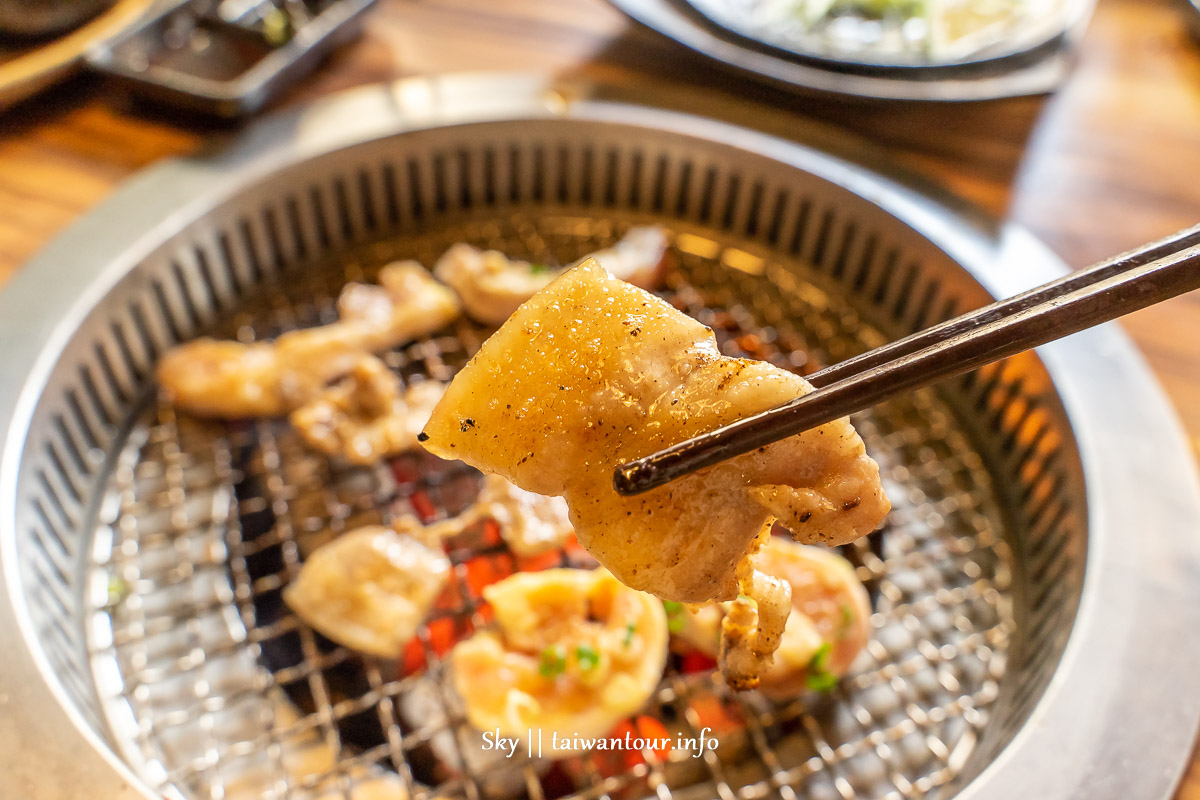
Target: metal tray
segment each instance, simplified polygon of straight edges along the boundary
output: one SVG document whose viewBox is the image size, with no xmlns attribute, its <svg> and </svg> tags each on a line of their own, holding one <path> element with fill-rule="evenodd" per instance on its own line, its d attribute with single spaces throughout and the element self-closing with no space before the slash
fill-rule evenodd
<svg viewBox="0 0 1200 800">
<path fill-rule="evenodd" d="M 184 109 L 233 119 L 257 111 L 275 94 L 314 68 L 332 49 L 359 34 L 363 17 L 377 0 L 320 0 L 319 7 L 306 9 L 312 16 L 286 40 L 277 44 L 269 42 L 258 29 L 222 20 L 216 13 L 217 2 L 210 0 L 170 0 L 134 25 L 122 31 L 88 54 L 89 67 L 110 76 L 132 93 Z"/>
</svg>

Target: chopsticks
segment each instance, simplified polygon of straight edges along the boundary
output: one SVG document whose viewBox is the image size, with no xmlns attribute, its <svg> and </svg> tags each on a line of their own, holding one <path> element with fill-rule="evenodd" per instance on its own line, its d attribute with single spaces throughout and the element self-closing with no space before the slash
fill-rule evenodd
<svg viewBox="0 0 1200 800">
<path fill-rule="evenodd" d="M 614 488 L 622 495 L 635 495 L 663 485 L 675 479 L 869 407 L 893 395 L 929 385 L 1094 326 L 1200 287 L 1200 224 L 1146 246 L 947 321 L 819 371 L 808 378 L 817 389 L 791 401 L 619 466 L 614 473 Z"/>
</svg>

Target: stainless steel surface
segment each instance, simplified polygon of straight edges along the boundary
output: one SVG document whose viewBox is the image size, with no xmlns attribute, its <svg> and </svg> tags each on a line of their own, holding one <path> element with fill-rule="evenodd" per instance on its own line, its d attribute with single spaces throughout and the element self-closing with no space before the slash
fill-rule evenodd
<svg viewBox="0 0 1200 800">
<path fill-rule="evenodd" d="M 1013 298 L 1001 300 L 872 350 L 810 376 L 815 391 L 619 466 L 614 472 L 614 489 L 627 496 L 644 492 L 696 471 L 870 407 L 897 394 L 930 385 L 1073 334 L 1200 288 L 1200 226 L 1195 226 L 1128 253 L 1055 280 Z"/>
<path fill-rule="evenodd" d="M 433 714 L 405 724 L 400 706 L 422 683 L 323 643 L 271 601 L 301 559 L 307 534 L 374 514 L 452 505 L 454 488 L 469 493 L 472 473 L 409 460 L 390 469 L 346 471 L 302 451 L 278 425 L 196 425 L 159 406 L 146 379 L 163 348 L 208 329 L 254 337 L 317 321 L 339 284 L 401 253 L 429 258 L 457 237 L 566 261 L 635 222 L 658 220 L 671 230 L 682 264 L 669 290 L 679 304 L 722 330 L 730 346 L 792 361 L 797 346 L 828 362 L 1059 275 L 1062 266 L 1029 236 L 1009 229 L 997 240 L 901 186 L 799 145 L 697 117 L 588 99 L 585 89 L 508 76 L 416 80 L 348 93 L 259 125 L 219 155 L 171 163 L 142 176 L 56 242 L 0 296 L 6 381 L 0 382 L 0 563 L 3 567 L 0 633 L 12 641 L 0 674 L 0 796 L 228 797 L 265 778 L 269 796 L 353 796 L 354 786 L 441 782 L 450 796 L 476 796 L 505 782 L 504 769 L 477 768 L 453 777 L 428 772 L 429 754 L 446 721 Z M 1194 674 L 1200 591 L 1195 475 L 1167 406 L 1124 336 L 1105 326 L 888 406 L 858 421 L 882 464 L 896 505 L 881 558 L 862 552 L 865 572 L 877 577 L 876 644 L 843 689 L 827 702 L 768 706 L 753 697 L 730 698 L 708 677 L 669 675 L 649 711 L 688 726 L 697 702 L 737 715 L 726 759 L 647 764 L 598 780 L 603 764 L 580 759 L 575 780 L 611 797 L 919 796 L 1167 798 L 1188 754 L 1200 708 Z M 464 325 L 389 357 L 399 371 L 447 375 L 478 342 L 479 331 Z M 567 793 L 561 767 L 538 779 L 536 764 L 513 767 L 530 797 Z M 456 551 L 458 586 L 478 563 L 508 563 L 500 548 Z M 470 603 L 444 612 L 450 628 L 481 621 Z M 314 747 L 326 765 L 299 769 L 294 758 Z M 437 670 L 432 633 L 414 656 Z"/>
<path fill-rule="evenodd" d="M 713 59 L 715 64 L 777 85 L 875 99 L 944 102 L 976 101 L 1052 92 L 1068 74 L 1073 57 L 1072 52 L 1088 20 L 1093 3 L 1082 4 L 1081 12 L 1059 42 L 1004 59 L 970 65 L 900 69 L 830 69 L 815 59 L 802 59 L 708 25 L 687 7 L 686 0 L 609 0 L 612 4 L 638 22 L 672 40 Z"/>
</svg>

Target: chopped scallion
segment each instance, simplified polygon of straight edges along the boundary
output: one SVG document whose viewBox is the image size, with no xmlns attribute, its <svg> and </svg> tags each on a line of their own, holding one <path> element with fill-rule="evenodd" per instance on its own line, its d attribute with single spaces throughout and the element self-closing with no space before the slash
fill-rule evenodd
<svg viewBox="0 0 1200 800">
<path fill-rule="evenodd" d="M 582 670 L 589 671 L 596 668 L 599 664 L 600 656 L 599 652 L 594 648 L 588 645 L 581 645 L 576 648 L 576 657 Z"/>
<path fill-rule="evenodd" d="M 564 672 L 566 668 L 566 655 L 562 648 L 558 646 L 549 646 L 542 651 L 539 669 L 539 674 L 543 677 L 548 678 L 552 678 L 556 677 Z"/>
<path fill-rule="evenodd" d="M 832 653 L 832 645 L 828 642 L 824 642 L 814 653 L 807 667 L 806 684 L 809 689 L 820 692 L 828 692 L 837 685 L 838 677 L 828 670 L 828 663 Z"/>
</svg>

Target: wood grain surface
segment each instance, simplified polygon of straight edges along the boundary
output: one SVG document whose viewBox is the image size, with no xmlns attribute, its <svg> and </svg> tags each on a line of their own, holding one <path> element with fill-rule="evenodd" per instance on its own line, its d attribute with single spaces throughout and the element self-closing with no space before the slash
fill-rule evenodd
<svg viewBox="0 0 1200 800">
<path fill-rule="evenodd" d="M 601 0 L 381 0 L 362 39 L 333 56 L 320 72 L 279 102 L 284 105 L 363 83 L 444 71 L 536 69 L 618 83 L 680 82 L 770 102 L 876 141 L 895 163 L 949 188 L 998 218 L 1009 218 L 1030 227 L 1072 265 L 1081 266 L 1200 221 L 1200 49 L 1187 34 L 1181 3 L 1174 0 L 1101 0 L 1070 81 L 1055 96 L 956 106 L 869 103 L 810 98 L 746 84 L 630 22 Z M 227 132 L 198 123 L 172 124 L 170 117 L 140 110 L 95 78 L 78 78 L 0 116 L 0 283 L 69 222 L 106 196 L 121 179 L 163 157 L 192 151 L 207 139 Z M 1200 444 L 1200 295 L 1194 293 L 1134 315 L 1124 321 L 1170 395 L 1194 444 Z M 1179 791 L 1179 800 L 1200 800 L 1200 761 L 1195 760 Z"/>
</svg>

